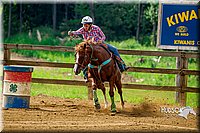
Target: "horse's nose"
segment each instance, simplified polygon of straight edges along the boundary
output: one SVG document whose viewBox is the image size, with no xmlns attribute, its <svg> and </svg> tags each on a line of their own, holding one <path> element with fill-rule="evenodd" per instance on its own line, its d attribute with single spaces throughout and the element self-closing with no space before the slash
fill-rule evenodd
<svg viewBox="0 0 200 133">
<path fill-rule="evenodd" d="M 77 64 L 75 64 L 74 66 L 74 70 L 73 68 L 75 74 L 77 75 Z"/>
<path fill-rule="evenodd" d="M 78 69 L 78 65 L 76 63 L 74 66 L 74 71 L 75 75 L 78 75 L 79 73 Z"/>
</svg>

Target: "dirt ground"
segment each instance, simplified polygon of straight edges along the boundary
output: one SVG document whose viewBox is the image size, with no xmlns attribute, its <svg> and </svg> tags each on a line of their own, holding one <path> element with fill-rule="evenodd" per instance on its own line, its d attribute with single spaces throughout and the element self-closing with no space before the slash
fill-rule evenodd
<svg viewBox="0 0 200 133">
<path fill-rule="evenodd" d="M 105 104 L 101 103 L 102 108 L 98 111 L 93 107 L 93 102 L 89 100 L 71 99 L 60 98 L 56 97 L 52 97 L 44 95 L 40 95 L 31 97 L 29 109 L 3 109 L 3 118 L 4 132 L 15 132 L 13 131 L 22 132 L 157 132 L 174 132 L 181 131 L 198 132 L 198 122 L 199 114 L 196 109 L 197 114 L 196 116 L 189 114 L 187 119 L 180 117 L 176 114 L 167 114 L 161 113 L 160 108 L 161 105 L 150 103 L 143 103 L 139 105 L 125 103 L 125 108 L 121 111 L 120 103 L 116 101 L 117 107 L 117 112 L 114 116 L 109 112 L 110 107 L 104 110 L 104 105 Z"/>
</svg>

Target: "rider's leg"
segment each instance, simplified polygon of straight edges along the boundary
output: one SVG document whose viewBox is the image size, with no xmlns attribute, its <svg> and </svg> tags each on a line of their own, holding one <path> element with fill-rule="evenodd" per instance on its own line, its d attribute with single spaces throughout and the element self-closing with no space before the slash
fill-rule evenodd
<svg viewBox="0 0 200 133">
<path fill-rule="evenodd" d="M 117 57 L 119 67 L 121 72 L 122 72 L 128 69 L 125 64 L 125 63 L 120 56 L 118 51 L 117 48 L 109 44 L 107 44 L 108 49 Z"/>
</svg>

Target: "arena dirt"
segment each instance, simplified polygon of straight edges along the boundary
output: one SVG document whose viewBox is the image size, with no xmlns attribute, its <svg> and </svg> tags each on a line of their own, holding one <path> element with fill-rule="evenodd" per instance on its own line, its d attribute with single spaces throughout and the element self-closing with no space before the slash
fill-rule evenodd
<svg viewBox="0 0 200 133">
<path fill-rule="evenodd" d="M 30 105 L 30 109 L 3 109 L 3 118 L 4 132 L 15 132 L 13 131 L 22 132 L 138 132 L 144 131 L 147 132 L 151 132 L 155 131 L 162 132 L 184 131 L 198 132 L 198 122 L 199 114 L 195 108 L 197 115 L 196 116 L 189 114 L 187 119 L 180 117 L 176 114 L 167 114 L 161 113 L 160 108 L 162 105 L 151 103 L 145 102 L 137 105 L 135 104 L 125 103 L 125 108 L 122 110 L 119 102 L 116 102 L 117 106 L 117 112 L 114 116 L 110 112 L 110 106 L 105 110 L 102 102 L 101 104 L 102 108 L 99 110 L 94 109 L 92 100 L 70 99 L 60 98 L 56 97 L 52 97 L 44 95 L 39 95 L 31 97 Z"/>
</svg>

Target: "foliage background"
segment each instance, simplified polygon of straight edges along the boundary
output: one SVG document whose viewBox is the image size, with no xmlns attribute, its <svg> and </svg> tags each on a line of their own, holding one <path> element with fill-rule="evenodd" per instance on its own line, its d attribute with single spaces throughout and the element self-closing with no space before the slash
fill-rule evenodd
<svg viewBox="0 0 200 133">
<path fill-rule="evenodd" d="M 125 4 L 97 3 L 85 3 L 79 4 L 75 3 L 57 4 L 33 4 L 7 3 L 3 4 L 3 16 L 4 38 L 9 37 L 16 34 L 20 32 L 29 32 L 29 30 L 33 31 L 34 28 L 43 26 L 48 27 L 52 27 L 54 30 L 54 35 L 62 36 L 64 35 L 59 34 L 63 31 L 76 30 L 82 26 L 80 23 L 82 18 L 87 15 L 91 16 L 94 20 L 94 24 L 99 25 L 107 37 L 107 41 L 117 41 L 124 40 L 130 38 L 136 38 L 140 43 L 145 44 L 151 44 L 155 45 L 155 41 L 151 40 L 151 35 L 156 35 L 156 31 L 158 3 L 131 3 Z M 138 31 L 140 36 L 135 37 Z"/>
</svg>

